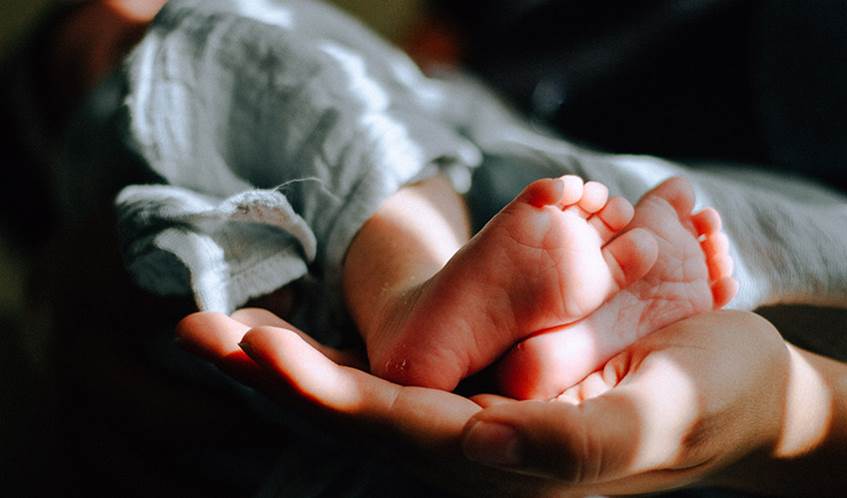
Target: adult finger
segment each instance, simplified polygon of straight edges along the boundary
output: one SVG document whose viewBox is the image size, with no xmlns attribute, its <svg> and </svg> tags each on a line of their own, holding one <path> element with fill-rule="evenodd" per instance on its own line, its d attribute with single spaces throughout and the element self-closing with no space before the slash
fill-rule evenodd
<svg viewBox="0 0 847 498">
<path fill-rule="evenodd" d="M 238 344 L 250 327 L 234 320 L 224 314 L 215 312 L 199 312 L 190 315 L 179 322 L 176 328 L 177 340 L 183 347 L 196 354 L 210 360 L 218 360 L 234 352 L 240 351 Z"/>
<path fill-rule="evenodd" d="M 297 395 L 324 410 L 342 415 L 346 420 L 365 424 L 399 437 L 402 441 L 423 448 L 447 449 L 457 454 L 459 437 L 466 422 L 480 407 L 466 398 L 447 392 L 425 388 L 399 386 L 357 369 L 336 364 L 312 346 L 301 336 L 290 330 L 258 326 L 244 336 L 241 346 L 253 359 L 273 374 L 278 381 L 284 383 Z"/>
<path fill-rule="evenodd" d="M 260 383 L 265 376 L 265 372 L 242 351 L 238 345 L 249 327 L 221 313 L 211 312 L 199 312 L 188 316 L 179 322 L 176 328 L 177 340 L 183 348 L 214 363 L 227 372 L 243 382 L 253 385 Z"/>
<path fill-rule="evenodd" d="M 368 368 L 367 362 L 359 352 L 336 349 L 322 344 L 273 313 L 262 308 L 245 308 L 236 311 L 230 316 L 235 320 L 251 328 L 263 326 L 270 326 L 288 330 L 298 335 L 310 346 L 334 362 L 346 366 L 367 370 Z"/>
<path fill-rule="evenodd" d="M 246 324 L 234 325 L 232 318 L 215 314 L 201 314 L 180 325 L 186 341 L 199 342 L 207 357 L 219 360 L 232 350 L 234 337 L 257 360 L 254 364 L 265 377 L 259 388 L 303 413 L 313 414 L 317 423 L 332 422 L 325 428 L 346 434 L 352 427 L 380 436 L 383 443 L 402 448 L 403 459 L 411 468 L 433 483 L 468 495 L 553 496 L 556 483 L 476 465 L 461 457 L 460 437 L 465 423 L 481 408 L 472 401 L 454 394 L 424 388 L 399 386 L 352 368 L 337 365 L 314 348 L 293 330 L 263 326 L 255 327 L 242 337 Z M 507 402 L 502 397 L 490 396 L 492 402 Z"/>
</svg>

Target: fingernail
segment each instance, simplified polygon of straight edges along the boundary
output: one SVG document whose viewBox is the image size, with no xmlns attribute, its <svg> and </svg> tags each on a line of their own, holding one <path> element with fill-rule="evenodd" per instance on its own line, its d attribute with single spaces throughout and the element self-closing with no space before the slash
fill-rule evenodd
<svg viewBox="0 0 847 498">
<path fill-rule="evenodd" d="M 471 426 L 463 442 L 463 449 L 467 458 L 487 465 L 510 466 L 518 466 L 521 462 L 521 446 L 517 432 L 510 426 L 503 424 L 480 421 Z"/>
</svg>

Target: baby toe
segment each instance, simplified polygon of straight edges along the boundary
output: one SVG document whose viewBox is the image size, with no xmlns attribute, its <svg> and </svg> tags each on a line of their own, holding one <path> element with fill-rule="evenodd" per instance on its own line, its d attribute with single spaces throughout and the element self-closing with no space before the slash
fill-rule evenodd
<svg viewBox="0 0 847 498">
<path fill-rule="evenodd" d="M 693 188 L 689 182 L 683 178 L 679 177 L 671 177 L 643 196 L 641 202 L 649 201 L 651 199 L 660 198 L 669 203 L 676 211 L 680 217 L 684 217 L 689 216 L 694 205 L 695 196 Z"/>
<path fill-rule="evenodd" d="M 739 289 L 739 284 L 737 280 L 731 277 L 726 277 L 714 283 L 711 288 L 713 299 L 713 305 L 715 309 L 720 309 L 730 303 L 737 293 Z"/>
<path fill-rule="evenodd" d="M 561 179 L 545 178 L 534 181 L 527 186 L 516 199 L 517 202 L 525 202 L 536 207 L 541 207 L 554 204 L 558 204 L 564 195 L 565 191 L 565 184 Z"/>
<path fill-rule="evenodd" d="M 728 236 L 722 232 L 717 232 L 707 237 L 701 244 L 702 250 L 708 259 L 715 258 L 719 256 L 728 254 L 730 245 Z"/>
<path fill-rule="evenodd" d="M 691 216 L 691 219 L 694 225 L 697 235 L 709 235 L 720 231 L 722 227 L 722 222 L 719 214 L 714 208 L 707 208 Z"/>
<path fill-rule="evenodd" d="M 558 205 L 562 210 L 570 206 L 575 204 L 583 197 L 584 187 L 584 183 L 581 177 L 573 175 L 567 175 L 560 177 L 563 187 L 563 194 L 559 200 Z"/>
<path fill-rule="evenodd" d="M 607 203 L 609 191 L 607 187 L 600 183 L 591 181 L 584 184 L 583 194 L 578 204 L 585 211 L 589 213 L 595 213 L 601 210 Z"/>
<path fill-rule="evenodd" d="M 707 263 L 709 271 L 709 275 L 712 282 L 717 282 L 732 275 L 734 268 L 734 263 L 731 257 L 727 254 L 720 254 L 708 259 Z"/>
</svg>

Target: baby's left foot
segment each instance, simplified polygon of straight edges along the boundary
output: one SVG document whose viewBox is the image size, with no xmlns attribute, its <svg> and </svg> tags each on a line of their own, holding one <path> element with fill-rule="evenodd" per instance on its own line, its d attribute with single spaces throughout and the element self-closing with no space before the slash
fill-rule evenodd
<svg viewBox="0 0 847 498">
<path fill-rule="evenodd" d="M 676 177 L 668 180 L 643 196 L 635 208 L 635 215 L 629 227 L 646 229 L 654 233 L 659 244 L 658 259 L 650 271 L 641 279 L 624 289 L 584 320 L 577 323 L 548 330 L 528 338 L 516 346 L 504 358 L 499 367 L 501 387 L 504 394 L 517 398 L 552 398 L 601 366 L 607 360 L 647 334 L 694 315 L 723 307 L 733 298 L 737 290 L 737 283 L 732 277 L 732 260 L 729 254 L 729 240 L 721 231 L 720 217 L 715 210 L 709 208 L 693 215 L 694 191 L 686 180 Z"/>
</svg>

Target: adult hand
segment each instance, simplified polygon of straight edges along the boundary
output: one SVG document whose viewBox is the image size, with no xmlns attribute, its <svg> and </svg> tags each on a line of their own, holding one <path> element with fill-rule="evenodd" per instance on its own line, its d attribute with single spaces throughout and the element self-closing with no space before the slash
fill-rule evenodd
<svg viewBox="0 0 847 498">
<path fill-rule="evenodd" d="M 821 429 L 832 420 L 843 443 L 844 397 L 830 398 L 820 379 L 836 371 L 843 376 L 841 363 L 820 368 L 819 361 L 786 345 L 774 328 L 756 315 L 734 312 L 718 312 L 695 317 L 648 336 L 553 402 L 516 401 L 491 395 L 475 397 L 474 402 L 453 394 L 428 389 L 398 386 L 348 366 L 351 357 L 310 342 L 291 326 L 260 312 L 248 311 L 229 317 L 211 314 L 193 315 L 180 325 L 180 336 L 203 354 L 268 391 L 286 389 L 285 396 L 297 398 L 340 420 L 358 427 L 375 428 L 392 443 L 402 443 L 424 470 L 439 469 L 429 478 L 471 494 L 507 494 L 521 496 L 557 496 L 649 492 L 701 481 L 757 489 L 778 481 L 773 475 L 755 482 L 774 463 L 813 453 L 819 446 L 842 447 Z"/>
<path fill-rule="evenodd" d="M 504 400 L 474 415 L 465 430 L 463 446 L 468 458 L 514 471 L 549 478 L 600 494 L 644 493 L 696 483 L 730 487 L 763 494 L 844 496 L 847 485 L 844 461 L 847 456 L 847 365 L 789 346 L 768 322 L 754 314 L 735 312 L 717 312 L 696 316 L 648 336 L 609 361 L 607 365 L 561 395 L 556 402 L 518 402 Z"/>
<path fill-rule="evenodd" d="M 410 472 L 433 484 L 467 496 L 566 496 L 566 490 L 549 480 L 492 468 L 467 460 L 461 450 L 462 431 L 472 415 L 482 408 L 463 396 L 433 389 L 399 386 L 362 371 L 364 364 L 357 355 L 322 346 L 289 324 L 268 312 L 256 309 L 237 311 L 231 318 L 219 313 L 197 313 L 186 318 L 177 327 L 178 337 L 186 348 L 214 362 L 230 374 L 272 396 L 281 403 L 306 411 L 313 421 L 330 423 L 325 426 L 343 439 L 350 439 L 350 435 L 361 435 L 368 450 L 376 443 L 403 456 L 394 460 L 408 465 Z"/>
</svg>

